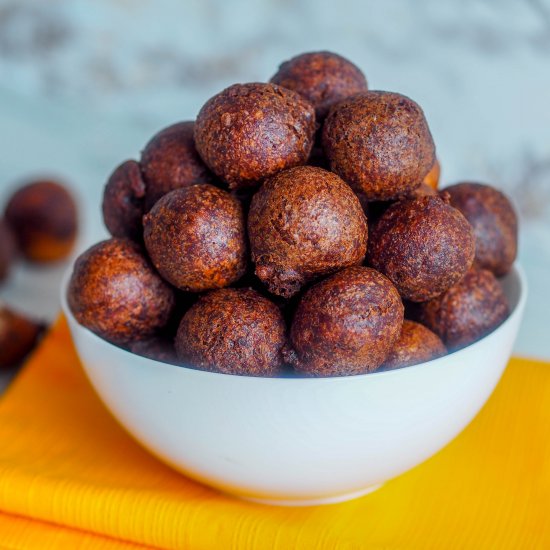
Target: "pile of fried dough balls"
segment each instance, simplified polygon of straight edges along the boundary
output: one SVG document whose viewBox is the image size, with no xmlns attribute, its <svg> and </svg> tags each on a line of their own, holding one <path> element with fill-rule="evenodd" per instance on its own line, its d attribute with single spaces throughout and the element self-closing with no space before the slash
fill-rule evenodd
<svg viewBox="0 0 550 550">
<path fill-rule="evenodd" d="M 422 109 L 412 100 L 398 93 L 369 90 L 364 74 L 353 63 L 331 52 L 304 53 L 282 64 L 269 83 L 234 84 L 205 102 L 195 121 L 180 122 L 160 131 L 146 144 L 139 161 L 127 160 L 113 171 L 104 190 L 103 217 L 112 238 L 92 246 L 77 259 L 68 291 L 69 305 L 78 322 L 106 340 L 141 355 L 169 363 L 221 373 L 254 376 L 344 376 L 398 368 L 433 359 L 477 341 L 505 320 L 510 310 L 498 278 L 509 271 L 517 254 L 517 218 L 508 198 L 492 186 L 462 182 L 438 192 L 439 169 L 433 139 Z"/>
</svg>

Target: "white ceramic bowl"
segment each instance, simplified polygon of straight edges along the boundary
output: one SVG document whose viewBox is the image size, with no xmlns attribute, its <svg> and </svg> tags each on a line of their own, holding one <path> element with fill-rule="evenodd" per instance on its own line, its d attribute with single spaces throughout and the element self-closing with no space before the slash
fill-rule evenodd
<svg viewBox="0 0 550 550">
<path fill-rule="evenodd" d="M 517 267 L 502 281 L 511 306 L 511 315 L 499 328 L 475 344 L 447 356 L 425 363 L 397 370 L 349 377 L 319 378 L 263 378 L 218 374 L 169 365 L 131 354 L 103 340 L 77 323 L 67 307 L 65 296 L 69 273 L 63 286 L 62 302 L 77 350 L 90 381 L 105 404 L 122 426 L 140 443 L 159 458 L 190 477 L 228 493 L 259 502 L 287 505 L 308 505 L 343 501 L 366 493 L 427 459 L 453 439 L 475 416 L 493 391 L 508 361 L 523 313 L 526 296 L 526 282 L 522 270 Z"/>
</svg>

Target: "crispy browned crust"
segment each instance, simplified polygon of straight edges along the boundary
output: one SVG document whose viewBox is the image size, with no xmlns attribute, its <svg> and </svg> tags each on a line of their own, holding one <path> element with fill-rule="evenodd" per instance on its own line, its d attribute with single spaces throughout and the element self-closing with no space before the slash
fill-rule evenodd
<svg viewBox="0 0 550 550">
<path fill-rule="evenodd" d="M 410 320 L 404 320 L 400 335 L 381 367 L 384 371 L 413 365 L 428 361 L 444 355 L 448 352 L 441 339 L 433 332 L 421 324 Z"/>
<path fill-rule="evenodd" d="M 258 192 L 254 195 L 249 213 L 248 224 L 252 256 L 256 269 L 256 274 L 272 293 L 288 298 L 297 292 L 303 284 L 320 276 L 334 272 L 342 268 L 361 263 L 365 257 L 368 233 L 366 219 L 358 199 L 348 185 L 336 175 L 320 168 L 305 166 L 284 171 L 267 180 Z"/>
<path fill-rule="evenodd" d="M 269 300 L 252 289 L 223 289 L 208 293 L 189 309 L 182 319 L 176 338 L 176 350 L 181 363 L 199 369 L 231 374 L 254 376 L 275 376 L 280 370 L 283 363 L 282 350 L 286 343 L 286 328 L 280 309 Z"/>
<path fill-rule="evenodd" d="M 232 188 L 257 186 L 261 180 L 284 169 L 306 163 L 311 150 L 316 126 L 313 106 L 295 92 L 273 84 L 250 83 L 231 86 L 207 101 L 199 113 L 195 125 L 195 139 L 197 149 L 205 162 L 215 174 Z"/>
<path fill-rule="evenodd" d="M 78 322 L 105 339 L 119 345 L 125 345 L 133 341 L 150 337 L 165 326 L 169 320 L 175 301 L 173 289 L 163 281 L 153 268 L 138 245 L 127 239 L 112 238 L 94 245 L 76 260 L 67 295 L 69 306 Z"/>
<path fill-rule="evenodd" d="M 11 198 L 6 208 L 5 216 L 16 237 L 20 251 L 28 260 L 36 262 L 46 262 L 55 261 L 65 258 L 72 250 L 77 235 L 77 209 L 72 196 L 65 187 L 55 181 L 36 181 L 18 189 Z"/>
<path fill-rule="evenodd" d="M 0 368 L 8 368 L 19 364 L 25 357 L 35 346 L 40 336 L 44 329 L 44 325 L 28 318 L 12 310 L 0 303 Z"/>
<path fill-rule="evenodd" d="M 491 186 L 478 183 L 463 182 L 446 188 L 443 191 L 449 193 L 451 205 L 460 210 L 473 227 L 476 240 L 476 250 L 474 266 L 481 269 L 488 269 L 498 276 L 502 276 L 510 270 L 517 255 L 518 233 L 518 219 L 511 202 L 506 195 Z"/>
<path fill-rule="evenodd" d="M 142 218 L 144 210 L 145 186 L 139 164 L 133 160 L 128 160 L 119 165 L 110 176 L 104 189 L 102 205 L 103 220 L 111 235 L 115 237 L 128 238 L 137 242 L 142 242 L 143 232 Z"/>
<path fill-rule="evenodd" d="M 241 203 L 227 192 L 208 184 L 201 184 L 173 191 L 162 197 L 144 218 L 144 241 L 151 260 L 163 278 L 181 290 L 196 292 L 228 286 L 239 279 L 245 272 L 247 259 L 246 254 L 247 250 L 244 217 Z"/>
<path fill-rule="evenodd" d="M 11 269 L 13 263 L 17 255 L 17 244 L 12 230 L 3 218 L 0 218 L 0 282 L 7 278 Z"/>
<path fill-rule="evenodd" d="M 348 60 L 337 54 L 325 51 L 301 54 L 281 64 L 276 74 L 271 78 L 271 82 L 298 93 L 310 102 L 314 106 L 318 122 L 322 121 L 326 116 L 330 108 L 336 103 L 350 96 L 367 90 L 368 86 L 365 76 L 359 68 Z"/>
<path fill-rule="evenodd" d="M 437 196 L 438 194 L 437 190 L 425 183 L 421 183 L 418 187 L 408 193 L 405 198 L 418 198 L 428 196 Z"/>
<path fill-rule="evenodd" d="M 368 91 L 356 95 L 335 105 L 324 122 L 322 139 L 324 151 L 330 161 L 331 169 L 345 180 L 354 190 L 363 192 L 369 200 L 387 200 L 398 198 L 418 187 L 435 161 L 435 146 L 422 109 L 411 99 L 396 93 L 376 91 Z"/>
<path fill-rule="evenodd" d="M 372 371 L 380 366 L 399 336 L 403 320 L 403 305 L 396 289 L 386 277 L 370 268 L 357 266 L 342 270 L 310 288 L 301 299 L 293 319 L 290 335 L 292 350 L 286 353 L 287 359 L 300 372 L 313 376 L 339 376 L 360 374 Z"/>
<path fill-rule="evenodd" d="M 386 211 L 390 206 L 401 200 L 408 199 L 414 199 L 429 196 L 438 196 L 438 192 L 427 184 L 421 182 L 420 186 L 411 191 L 409 191 L 403 196 L 395 200 L 383 201 L 368 201 L 363 193 L 357 191 L 356 193 L 367 215 L 369 228 L 371 228 Z"/>
<path fill-rule="evenodd" d="M 140 163 L 146 186 L 145 210 L 149 211 L 158 199 L 172 190 L 186 187 L 200 183 L 214 183 L 214 176 L 208 169 L 197 152 L 194 139 L 194 121 L 186 121 L 171 125 L 154 135 L 142 151 Z"/>
<path fill-rule="evenodd" d="M 483 270 L 471 269 L 459 283 L 455 285 L 442 295 L 425 303 L 418 304 L 417 315 L 419 320 L 440 336 L 450 350 L 462 348 L 478 340 L 499 326 L 509 316 L 509 305 L 499 282 L 489 270 Z"/>
<path fill-rule="evenodd" d="M 404 299 L 419 302 L 428 300 L 444 292 L 460 280 L 472 265 L 475 251 L 475 241 L 472 228 L 462 214 L 439 197 L 426 196 L 416 199 L 404 200 L 391 205 L 372 227 L 369 240 L 368 261 L 373 267 L 386 275 L 395 285 Z"/>
</svg>

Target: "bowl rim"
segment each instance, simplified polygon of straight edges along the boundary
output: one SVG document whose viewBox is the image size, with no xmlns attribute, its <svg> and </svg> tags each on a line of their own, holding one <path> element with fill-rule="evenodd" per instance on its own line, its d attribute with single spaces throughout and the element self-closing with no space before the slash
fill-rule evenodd
<svg viewBox="0 0 550 550">
<path fill-rule="evenodd" d="M 353 375 L 318 377 L 296 376 L 255 376 L 216 372 L 197 369 L 189 366 L 167 363 L 133 353 L 102 338 L 76 320 L 68 306 L 67 295 L 68 287 L 73 270 L 74 263 L 70 265 L 63 275 L 60 291 L 61 308 L 66 318 L 80 330 L 84 331 L 93 341 L 97 341 L 98 345 L 112 348 L 114 352 L 133 357 L 137 357 L 144 361 L 149 362 L 155 369 L 178 370 L 183 369 L 192 376 L 211 377 L 229 377 L 243 382 L 247 380 L 258 384 L 261 380 L 284 384 L 292 383 L 313 384 L 342 383 L 350 380 L 371 379 L 382 377 L 400 376 L 404 373 L 412 373 L 423 368 L 427 365 L 434 365 L 439 362 L 443 363 L 451 356 L 459 358 L 468 355 L 475 347 L 488 338 L 494 337 L 523 313 L 527 299 L 528 287 L 526 275 L 522 266 L 516 261 L 509 272 L 505 277 L 514 274 L 518 280 L 519 294 L 515 305 L 504 322 L 495 329 L 477 341 L 465 347 L 434 359 L 413 365 L 389 370 L 381 370 L 368 373 Z"/>
</svg>

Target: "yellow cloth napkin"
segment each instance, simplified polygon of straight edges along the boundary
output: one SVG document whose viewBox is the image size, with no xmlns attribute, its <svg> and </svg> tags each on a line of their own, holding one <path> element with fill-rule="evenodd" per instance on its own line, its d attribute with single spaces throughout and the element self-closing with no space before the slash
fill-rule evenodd
<svg viewBox="0 0 550 550">
<path fill-rule="evenodd" d="M 188 479 L 166 467 L 137 445 L 117 424 L 98 400 L 80 368 L 65 321 L 61 318 L 0 402 L 0 547 L 12 549 L 92 549 L 113 550 L 149 547 L 183 549 L 379 549 L 550 548 L 550 365 L 519 359 L 512 360 L 499 386 L 485 408 L 464 433 L 435 457 L 371 494 L 351 502 L 314 508 L 281 508 L 256 505 L 228 497 Z"/>
</svg>

